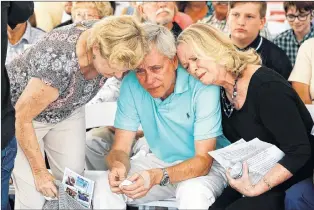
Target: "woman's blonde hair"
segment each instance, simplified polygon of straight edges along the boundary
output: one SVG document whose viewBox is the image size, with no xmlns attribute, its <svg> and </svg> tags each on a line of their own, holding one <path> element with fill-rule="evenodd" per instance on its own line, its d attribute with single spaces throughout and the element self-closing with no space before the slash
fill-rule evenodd
<svg viewBox="0 0 314 210">
<path fill-rule="evenodd" d="M 218 63 L 224 66 L 226 70 L 230 72 L 236 76 L 241 76 L 242 72 L 246 68 L 248 64 L 252 64 L 261 65 L 261 59 L 254 49 L 250 49 L 246 51 L 241 51 L 236 48 L 233 44 L 229 37 L 215 28 L 206 24 L 202 23 L 197 23 L 193 24 L 184 30 L 179 36 L 177 40 L 177 44 L 183 43 L 190 44 L 198 58 L 203 58 L 210 57 L 214 59 Z"/>
<path fill-rule="evenodd" d="M 111 6 L 110 2 L 97 1 L 89 2 L 81 1 L 83 2 L 78 1 L 80 2 L 73 2 L 72 11 L 71 9 L 72 16 L 74 15 L 77 9 L 82 8 L 92 8 L 97 10 L 98 12 L 99 17 L 101 20 L 101 18 L 113 15 L 113 9 Z"/>
<path fill-rule="evenodd" d="M 143 59 L 147 52 L 148 47 L 144 30 L 140 26 L 138 22 L 130 16 L 125 15 L 123 16 L 111 16 L 104 19 L 94 24 L 91 30 L 89 37 L 87 41 L 87 46 L 89 50 L 95 45 L 99 46 L 100 52 L 103 58 L 108 60 L 109 64 L 114 64 L 126 68 L 131 69 L 136 68 Z"/>
</svg>

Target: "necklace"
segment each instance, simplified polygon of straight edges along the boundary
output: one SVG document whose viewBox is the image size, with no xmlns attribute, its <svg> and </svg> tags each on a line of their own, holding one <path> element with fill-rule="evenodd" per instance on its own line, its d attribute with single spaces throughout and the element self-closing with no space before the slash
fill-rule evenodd
<svg viewBox="0 0 314 210">
<path fill-rule="evenodd" d="M 234 110 L 234 101 L 238 93 L 237 92 L 237 84 L 239 76 L 237 76 L 235 80 L 235 82 L 233 86 L 233 92 L 231 96 L 231 103 L 227 98 L 227 96 L 224 88 L 222 87 L 221 86 L 221 91 L 222 107 L 225 114 L 229 119 Z"/>
</svg>

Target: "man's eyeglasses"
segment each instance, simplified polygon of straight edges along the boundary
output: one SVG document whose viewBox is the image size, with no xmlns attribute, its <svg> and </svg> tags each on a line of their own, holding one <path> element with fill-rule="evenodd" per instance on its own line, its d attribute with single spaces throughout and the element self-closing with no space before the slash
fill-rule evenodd
<svg viewBox="0 0 314 210">
<path fill-rule="evenodd" d="M 307 13 L 302 13 L 298 15 L 296 15 L 290 14 L 286 15 L 287 20 L 290 22 L 296 21 L 295 20 L 297 17 L 299 21 L 303 21 L 307 20 L 308 17 L 311 12 Z"/>
</svg>

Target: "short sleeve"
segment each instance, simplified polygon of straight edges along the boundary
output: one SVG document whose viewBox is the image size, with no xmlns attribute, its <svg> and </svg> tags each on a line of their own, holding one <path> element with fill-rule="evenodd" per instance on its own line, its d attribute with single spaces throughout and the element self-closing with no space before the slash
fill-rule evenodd
<svg viewBox="0 0 314 210">
<path fill-rule="evenodd" d="M 299 49 L 294 67 L 289 78 L 289 81 L 294 82 L 299 82 L 309 85 L 312 77 L 312 75 L 311 56 L 310 55 L 311 47 L 314 47 L 308 44 L 307 46 L 307 42 L 304 42 Z"/>
<path fill-rule="evenodd" d="M 134 95 L 132 95 L 131 86 L 132 85 L 134 85 L 135 80 L 132 80 L 132 74 L 128 74 L 124 79 L 122 82 L 120 90 L 120 95 L 118 99 L 117 105 L 117 109 L 115 119 L 114 126 L 119 129 L 131 131 L 137 131 L 140 124 L 140 120 L 135 104 Z M 138 87 L 133 87 L 136 88 Z"/>
<path fill-rule="evenodd" d="M 50 46 L 44 47 L 45 45 L 41 42 L 45 42 L 45 39 L 42 39 L 35 45 L 30 50 L 30 55 L 26 57 L 30 59 L 31 70 L 30 71 L 30 76 L 38 78 L 42 80 L 46 84 L 58 89 L 59 93 L 62 94 L 68 87 L 71 82 L 75 82 L 72 77 L 75 72 L 80 71 L 79 67 L 75 53 L 68 50 L 57 50 Z"/>
<path fill-rule="evenodd" d="M 310 156 L 311 150 L 310 144 L 307 132 L 296 102 L 296 98 L 295 94 L 291 88 L 281 84 L 273 82 L 274 83 L 265 84 L 260 87 L 256 96 L 258 115 L 262 123 L 278 143 L 278 146 L 286 155 L 278 162 L 293 174 L 299 170 L 308 160 Z"/>
<path fill-rule="evenodd" d="M 195 140 L 204 140 L 222 135 L 221 113 L 220 100 L 220 90 L 218 86 L 211 85 L 209 86 L 204 86 L 199 89 L 195 96 L 195 102 L 194 100 L 195 108 L 194 137 Z"/>
</svg>

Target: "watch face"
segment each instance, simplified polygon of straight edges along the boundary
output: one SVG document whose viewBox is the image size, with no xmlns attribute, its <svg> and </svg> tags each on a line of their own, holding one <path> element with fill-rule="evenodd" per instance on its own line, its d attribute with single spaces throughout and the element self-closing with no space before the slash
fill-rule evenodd
<svg viewBox="0 0 314 210">
<path fill-rule="evenodd" d="M 170 182 L 170 180 L 168 176 L 167 177 L 165 180 L 166 181 L 165 185 L 168 185 Z"/>
<path fill-rule="evenodd" d="M 162 181 L 164 181 L 164 185 L 170 184 L 169 183 L 169 177 L 164 177 L 166 178 Z"/>
<path fill-rule="evenodd" d="M 164 168 L 163 170 L 163 176 L 160 182 L 161 187 L 162 186 L 165 186 L 169 184 L 170 183 L 170 179 L 168 174 L 166 170 Z"/>
<path fill-rule="evenodd" d="M 164 175 L 164 176 L 161 181 L 160 185 L 163 186 L 165 186 L 169 184 L 170 182 L 169 176 L 168 175 Z"/>
</svg>

